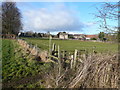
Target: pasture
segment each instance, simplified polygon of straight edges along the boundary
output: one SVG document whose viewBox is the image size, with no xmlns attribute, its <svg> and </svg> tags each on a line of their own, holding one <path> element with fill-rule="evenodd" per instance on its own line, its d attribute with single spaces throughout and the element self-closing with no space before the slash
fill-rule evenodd
<svg viewBox="0 0 120 90">
<path fill-rule="evenodd" d="M 69 52 L 73 52 L 75 49 L 80 50 L 84 50 L 85 48 L 88 52 L 92 52 L 93 51 L 93 47 L 95 47 L 94 50 L 101 53 L 116 52 L 118 51 L 118 44 L 116 43 L 110 43 L 96 42 L 85 41 L 75 40 L 52 40 L 52 43 L 55 43 L 56 45 L 60 45 L 60 49 L 63 50 L 65 50 Z M 33 44 L 34 45 L 38 44 L 36 45 L 43 50 L 48 50 L 49 46 L 49 40 L 47 39 L 31 38 L 24 38 L 27 42 Z"/>
<path fill-rule="evenodd" d="M 99 54 L 88 54 L 85 58 L 81 58 L 81 61 L 76 61 L 76 64 L 75 69 L 69 67 L 69 63 L 63 62 L 62 62 L 58 64 L 41 62 L 36 60 L 34 56 L 30 55 L 31 54 L 26 52 L 28 51 L 17 43 L 17 40 L 5 39 L 3 39 L 2 42 L 2 83 L 3 81 L 2 87 L 5 88 L 9 87 L 20 88 L 47 88 L 52 87 L 56 88 L 57 87 L 68 87 L 70 88 L 77 87 L 77 88 L 81 86 L 84 87 L 106 87 L 117 88 L 118 86 L 118 82 L 117 84 L 118 78 L 118 74 L 117 76 L 118 70 L 117 65 L 118 65 L 116 52 L 117 52 L 117 44 L 102 43 L 94 42 L 85 42 L 74 40 L 52 40 L 52 43 L 55 43 L 61 47 L 61 50 L 74 51 L 74 49 L 86 49 L 90 51 L 95 44 L 97 48 L 98 47 L 99 47 L 98 52 L 106 52 L 107 48 L 109 52 L 114 52 L 114 54 L 108 54 L 110 53 L 103 54 L 97 53 Z M 27 42 L 31 43 L 35 45 L 37 44 L 40 48 L 44 50 L 48 50 L 48 48 L 49 40 L 47 39 L 25 38 Z M 91 48 L 89 50 L 88 46 L 89 47 Z M 100 47 L 104 47 L 105 48 L 100 48 Z M 95 83 L 93 82 L 97 82 L 97 84 Z M 114 82 L 114 84 L 112 83 L 110 82 Z M 103 83 L 102 85 L 100 84 Z"/>
</svg>

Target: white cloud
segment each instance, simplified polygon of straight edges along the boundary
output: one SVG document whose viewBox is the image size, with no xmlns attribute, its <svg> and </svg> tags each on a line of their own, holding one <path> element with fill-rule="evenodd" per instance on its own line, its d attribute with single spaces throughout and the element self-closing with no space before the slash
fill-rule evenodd
<svg viewBox="0 0 120 90">
<path fill-rule="evenodd" d="M 92 27 L 96 25 L 98 23 L 96 22 L 85 22 L 84 25 L 85 23 L 86 27 Z"/>
<path fill-rule="evenodd" d="M 72 11 L 68 10 L 63 4 L 58 6 L 54 5 L 51 7 L 49 7 L 53 9 L 51 10 L 48 8 L 41 8 L 34 10 L 28 10 L 25 12 L 23 12 L 24 20 L 23 19 L 24 25 L 24 30 L 29 31 L 31 30 L 37 32 L 41 32 L 48 31 L 52 32 L 61 31 L 82 31 L 82 28 L 86 28 L 84 27 L 89 26 L 93 25 L 90 23 L 82 23 L 77 15 L 74 11 Z"/>
<path fill-rule="evenodd" d="M 7 0 L 8 3 L 10 1 L 15 2 L 119 2 L 119 0 Z M 0 0 L 3 2 L 5 2 L 5 0 Z"/>
</svg>

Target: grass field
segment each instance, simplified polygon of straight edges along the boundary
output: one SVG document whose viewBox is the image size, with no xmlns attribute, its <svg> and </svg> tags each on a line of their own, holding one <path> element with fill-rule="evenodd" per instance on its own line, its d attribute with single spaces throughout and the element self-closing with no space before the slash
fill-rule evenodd
<svg viewBox="0 0 120 90">
<path fill-rule="evenodd" d="M 118 44 L 116 43 L 110 43 L 96 42 L 85 41 L 75 40 L 52 40 L 52 43 L 54 43 L 58 45 L 60 45 L 61 50 L 65 50 L 71 52 L 75 50 L 76 49 L 81 50 L 85 49 L 89 52 L 91 52 L 93 49 L 93 47 L 97 47 L 95 49 L 95 51 L 100 52 L 117 52 L 118 50 Z M 26 41 L 35 45 L 36 43 L 37 45 L 37 46 L 43 50 L 48 50 L 49 44 L 49 40 L 48 39 L 44 39 L 32 38 L 25 38 Z"/>
<path fill-rule="evenodd" d="M 2 87 L 5 88 L 9 87 L 18 88 L 46 88 L 46 86 L 51 85 L 52 87 L 56 87 L 56 80 L 58 80 L 60 79 L 58 74 L 59 70 L 59 66 L 57 63 L 56 65 L 52 63 L 45 63 L 37 61 L 36 61 L 34 57 L 28 53 L 26 53 L 25 48 L 23 48 L 20 46 L 18 44 L 16 40 L 4 39 L 2 41 Z M 93 80 L 91 80 L 91 77 L 91 75 L 94 80 L 94 76 L 96 81 L 100 73 L 101 73 L 102 77 L 106 76 L 106 75 L 110 76 L 108 82 L 110 79 L 111 81 L 115 80 L 113 81 L 117 80 L 113 78 L 111 80 L 111 77 L 116 77 L 114 76 L 118 70 L 116 69 L 114 72 L 113 67 L 114 66 L 117 66 L 117 63 L 115 61 L 115 57 L 112 56 L 112 54 L 100 54 L 100 56 L 96 54 L 95 53 L 96 56 L 95 57 L 93 53 L 93 57 L 90 58 L 89 57 L 87 62 L 83 60 L 84 64 L 83 63 L 79 63 L 78 66 L 81 65 L 74 73 L 70 68 L 67 72 L 65 67 L 61 69 L 64 74 L 60 74 L 62 75 L 66 75 L 62 77 L 61 81 L 65 83 L 63 83 L 59 82 L 60 86 L 57 87 L 63 87 L 60 85 L 68 85 L 69 81 L 74 77 L 76 77 L 72 75 L 77 75 L 76 73 L 82 73 L 82 74 L 86 73 L 86 68 L 83 67 L 86 67 L 88 67 L 88 76 L 84 75 L 78 75 L 81 76 L 85 76 L 85 80 L 86 81 L 87 79 L 89 80 L 87 82 L 82 82 L 83 84 L 88 82 L 91 81 L 90 84 L 91 86 L 92 84 L 91 83 L 95 81 Z M 74 49 L 78 49 L 78 50 L 87 48 L 90 52 L 92 49 L 91 47 L 95 46 L 97 47 L 96 51 L 101 52 L 106 52 L 107 50 L 111 52 L 116 52 L 117 50 L 117 44 L 102 43 L 94 42 L 84 42 L 76 40 L 52 40 L 52 43 L 55 43 L 60 46 L 62 50 L 73 51 Z M 48 46 L 49 40 L 45 39 L 25 38 L 29 43 L 36 44 L 42 49 L 44 50 L 48 50 Z M 102 72 L 98 72 L 98 70 L 104 71 L 104 70 L 109 70 L 109 72 L 107 71 L 105 71 L 106 73 L 105 76 Z M 97 71 L 93 74 L 94 73 L 89 74 L 90 72 L 94 72 L 95 70 Z M 78 69 L 81 69 L 81 71 L 82 72 L 76 72 L 79 71 Z M 82 67 L 84 68 L 83 69 L 82 71 L 82 68 L 79 68 Z M 110 72 L 113 70 L 113 71 L 111 74 Z M 82 81 L 83 78 L 79 81 Z M 112 63 L 112 59 L 114 60 Z M 101 66 L 103 69 L 101 70 Z M 88 77 L 90 77 L 90 79 L 88 79 Z M 99 73 L 97 75 L 96 74 L 96 73 Z M 82 78 L 80 77 L 77 79 Z M 111 88 L 111 85 L 107 85 L 110 86 Z M 113 63 L 113 66 L 110 66 L 112 65 Z M 110 75 L 107 74 L 110 73 Z M 94 87 L 96 84 L 94 85 L 93 83 Z M 90 67 L 88 66 L 91 65 Z M 97 66 L 100 65 L 99 67 Z M 92 70 L 94 71 L 89 71 Z M 101 80 L 103 79 L 98 79 Z"/>
</svg>

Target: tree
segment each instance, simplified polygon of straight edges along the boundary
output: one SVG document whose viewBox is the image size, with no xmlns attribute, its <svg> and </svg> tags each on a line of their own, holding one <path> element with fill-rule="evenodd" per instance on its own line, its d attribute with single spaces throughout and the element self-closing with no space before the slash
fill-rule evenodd
<svg viewBox="0 0 120 90">
<path fill-rule="evenodd" d="M 41 33 L 38 33 L 38 37 L 42 37 Z"/>
<path fill-rule="evenodd" d="M 104 32 L 100 32 L 98 36 L 100 40 L 102 40 L 103 42 L 105 35 L 105 33 Z"/>
<path fill-rule="evenodd" d="M 106 3 L 101 3 L 99 9 L 98 7 L 96 8 L 98 12 L 95 13 L 98 13 L 94 15 L 97 17 L 100 28 L 101 29 L 105 31 L 105 32 L 117 34 L 118 32 L 119 25 L 118 24 L 118 20 L 120 17 L 120 12 L 118 8 L 119 8 L 120 4 L 118 3 L 110 3 L 104 2 Z M 116 25 L 112 24 L 115 23 L 116 23 Z M 114 23 L 111 23 L 112 22 Z"/>
<path fill-rule="evenodd" d="M 13 34 L 18 35 L 19 31 L 22 30 L 22 26 L 21 17 L 22 19 L 21 14 L 19 10 L 16 6 L 16 3 L 14 2 L 2 2 L 2 34 Z"/>
<path fill-rule="evenodd" d="M 35 31 L 35 34 L 34 32 L 32 36 L 34 37 L 38 37 L 38 35 Z"/>
</svg>

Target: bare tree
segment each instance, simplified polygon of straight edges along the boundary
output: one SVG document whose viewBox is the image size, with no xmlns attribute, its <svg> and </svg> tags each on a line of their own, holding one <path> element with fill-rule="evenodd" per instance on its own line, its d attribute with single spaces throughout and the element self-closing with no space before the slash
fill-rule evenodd
<svg viewBox="0 0 120 90">
<path fill-rule="evenodd" d="M 97 14 L 94 15 L 97 17 L 97 19 L 100 19 L 98 21 L 99 22 L 100 29 L 105 30 L 106 32 L 108 32 L 108 33 L 117 33 L 118 32 L 119 25 L 118 25 L 118 20 L 120 18 L 120 11 L 119 11 L 119 6 L 120 6 L 120 4 L 119 3 L 107 3 L 107 2 L 106 3 L 101 3 L 100 7 L 99 8 L 98 7 L 96 8 L 98 12 L 97 12 Z M 113 23 L 117 23 L 115 26 Z M 113 23 L 110 23 L 112 21 Z M 113 24 L 112 26 L 111 24 Z"/>
<path fill-rule="evenodd" d="M 5 34 L 9 34 L 7 33 L 12 34 L 18 35 L 16 34 L 18 34 L 20 30 L 22 30 L 21 15 L 21 14 L 18 8 L 17 7 L 15 2 L 3 2 L 2 5 L 2 33 Z"/>
</svg>

